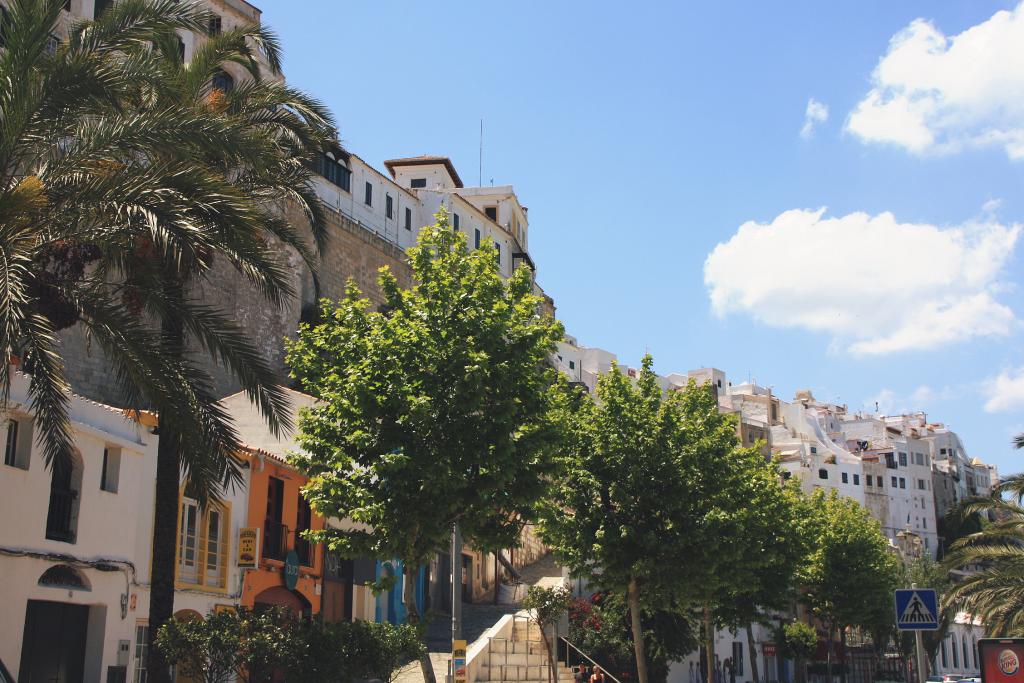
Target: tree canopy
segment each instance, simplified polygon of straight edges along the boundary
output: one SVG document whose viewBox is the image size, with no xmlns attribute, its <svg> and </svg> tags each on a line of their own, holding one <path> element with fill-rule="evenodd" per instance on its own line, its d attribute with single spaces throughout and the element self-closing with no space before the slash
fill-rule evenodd
<svg viewBox="0 0 1024 683">
<path fill-rule="evenodd" d="M 297 340 L 287 343 L 287 362 L 300 386 L 320 400 L 301 415 L 295 464 L 310 478 L 302 493 L 320 515 L 354 521 L 355 527 L 346 531 L 328 529 L 310 536 L 345 554 L 401 559 L 408 577 L 446 545 L 456 521 L 466 541 L 489 547 L 518 545 L 521 528 L 546 486 L 561 433 L 558 411 L 564 393 L 557 388 L 563 381 L 548 361 L 563 333 L 560 323 L 540 312 L 541 299 L 533 292 L 532 272 L 521 266 L 506 282 L 498 271 L 495 249 L 488 243 L 470 253 L 462 234 L 452 231 L 443 208 L 435 225 L 422 228 L 417 246 L 408 251 L 415 284 L 404 291 L 386 268 L 379 279 L 386 303 L 374 311 L 353 284 L 340 302 L 323 301 L 319 322 L 301 325 Z M 415 606 L 406 594 L 411 619 L 416 619 Z"/>
</svg>

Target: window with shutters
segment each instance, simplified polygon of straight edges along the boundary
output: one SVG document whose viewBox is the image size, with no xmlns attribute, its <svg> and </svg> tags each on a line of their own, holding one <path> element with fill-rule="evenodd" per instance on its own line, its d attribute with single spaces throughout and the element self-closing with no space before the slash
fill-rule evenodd
<svg viewBox="0 0 1024 683">
<path fill-rule="evenodd" d="M 199 506 L 198 501 L 182 496 L 179 511 L 176 584 L 179 588 L 200 587 L 218 592 L 225 592 L 227 588 L 227 573 L 230 526 L 230 503 L 208 504 L 205 509 Z"/>
</svg>

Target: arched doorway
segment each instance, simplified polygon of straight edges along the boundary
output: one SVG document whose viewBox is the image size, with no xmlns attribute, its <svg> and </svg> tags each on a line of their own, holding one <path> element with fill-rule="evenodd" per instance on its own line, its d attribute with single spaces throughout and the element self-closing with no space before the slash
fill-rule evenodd
<svg viewBox="0 0 1024 683">
<path fill-rule="evenodd" d="M 306 618 L 312 616 L 312 605 L 300 592 L 290 590 L 284 586 L 274 586 L 258 593 L 254 599 L 254 609 L 274 607 L 282 607 L 290 610 L 296 618 Z"/>
<path fill-rule="evenodd" d="M 47 569 L 39 578 L 38 585 L 47 587 L 51 587 L 73 591 L 91 591 L 91 585 L 86 576 L 79 570 L 71 566 L 63 564 L 58 564 Z"/>
</svg>

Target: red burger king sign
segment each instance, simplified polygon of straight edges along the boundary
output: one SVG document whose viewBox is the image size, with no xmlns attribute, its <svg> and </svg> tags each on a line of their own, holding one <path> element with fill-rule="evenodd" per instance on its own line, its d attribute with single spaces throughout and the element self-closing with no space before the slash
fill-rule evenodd
<svg viewBox="0 0 1024 683">
<path fill-rule="evenodd" d="M 1020 664 L 1024 658 L 1024 639 L 981 639 L 978 644 L 981 664 L 982 683 L 1024 683 L 1024 673 Z"/>
</svg>

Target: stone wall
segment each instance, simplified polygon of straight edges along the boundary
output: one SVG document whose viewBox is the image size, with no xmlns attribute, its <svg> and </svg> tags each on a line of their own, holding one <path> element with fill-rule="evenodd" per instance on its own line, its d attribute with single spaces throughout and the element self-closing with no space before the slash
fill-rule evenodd
<svg viewBox="0 0 1024 683">
<path fill-rule="evenodd" d="M 282 383 L 287 381 L 284 359 L 283 338 L 295 335 L 303 308 L 315 303 L 312 276 L 295 250 L 281 248 L 281 257 L 292 276 L 290 281 L 297 295 L 277 305 L 270 303 L 223 259 L 219 259 L 204 279 L 196 284 L 195 290 L 200 297 L 221 309 L 244 327 L 261 353 L 281 374 Z M 403 251 L 399 247 L 360 227 L 340 214 L 327 210 L 329 236 L 319 267 L 320 296 L 336 299 L 342 295 L 350 278 L 375 305 L 383 300 L 377 281 L 380 267 L 387 266 L 405 288 L 411 285 L 412 276 Z M 70 383 L 75 392 L 92 399 L 114 405 L 122 405 L 124 401 L 115 383 L 103 352 L 94 344 L 90 344 L 80 326 L 62 332 L 63 351 Z M 213 373 L 217 394 L 228 395 L 237 391 L 239 387 L 226 371 L 208 360 L 202 364 Z M 289 215 L 293 225 L 302 225 L 304 220 L 296 208 Z"/>
</svg>

